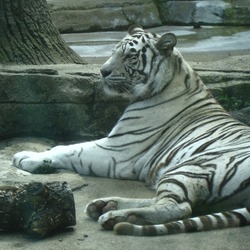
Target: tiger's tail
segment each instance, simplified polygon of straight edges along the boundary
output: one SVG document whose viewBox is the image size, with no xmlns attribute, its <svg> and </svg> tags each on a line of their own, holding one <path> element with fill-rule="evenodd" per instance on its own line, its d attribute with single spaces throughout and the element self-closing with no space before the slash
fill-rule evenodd
<svg viewBox="0 0 250 250">
<path fill-rule="evenodd" d="M 114 229 L 115 233 L 124 235 L 145 236 L 153 236 L 168 235 L 173 234 L 194 232 L 205 231 L 217 229 L 236 227 L 240 227 L 245 226 L 250 224 L 250 207 L 223 212 L 217 213 L 202 216 L 190 218 L 183 220 L 176 221 L 164 224 L 152 225 L 136 225 L 125 222 L 122 222 L 115 225 Z"/>
</svg>

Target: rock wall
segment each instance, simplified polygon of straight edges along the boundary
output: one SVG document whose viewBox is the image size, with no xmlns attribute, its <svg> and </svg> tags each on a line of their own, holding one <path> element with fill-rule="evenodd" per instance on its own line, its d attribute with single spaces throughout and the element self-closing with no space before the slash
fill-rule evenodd
<svg viewBox="0 0 250 250">
<path fill-rule="evenodd" d="M 100 66 L 94 65 L 51 65 L 47 66 L 16 66 L 0 67 L 0 133 L 0 139 L 19 136 L 38 136 L 63 140 L 81 140 L 102 137 L 107 134 L 117 120 L 126 105 L 125 101 L 114 99 L 106 100 L 101 93 L 99 86 L 99 78 L 98 74 Z"/>
<path fill-rule="evenodd" d="M 133 23 L 137 23 L 141 25 L 145 28 L 157 26 L 174 24 L 185 25 L 250 25 L 250 6 L 248 0 L 239 0 L 235 1 L 227 0 L 216 0 L 210 1 L 204 0 L 196 1 L 188 0 L 184 1 L 178 0 L 173 1 L 167 0 L 128 0 L 124 1 L 116 0 L 73 0 L 69 1 L 65 0 L 47 0 L 51 12 L 52 18 L 55 24 L 62 33 L 68 33 L 92 31 L 118 30 L 125 29 Z"/>
<path fill-rule="evenodd" d="M 109 132 L 116 122 L 127 105 L 126 100 L 107 98 L 103 93 L 100 87 L 99 76 L 99 71 L 100 65 L 49 65 L 47 66 L 0 66 L 0 139 L 5 139 L 18 136 L 38 136 L 60 140 L 88 140 L 105 136 Z M 249 60 L 249 56 L 239 56 L 228 60 L 204 63 L 191 63 L 214 94 L 227 108 L 236 110 L 240 108 L 245 107 L 243 111 L 233 113 L 237 118 L 250 125 L 250 106 L 249 96 L 250 90 L 250 74 L 247 63 Z"/>
<path fill-rule="evenodd" d="M 114 0 L 109 1 L 103 0 L 74 0 L 70 1 L 54 0 L 47 0 L 51 10 L 52 18 L 55 24 L 62 33 L 90 31 L 109 30 L 119 30 L 129 26 L 133 23 L 140 23 L 141 25 L 146 27 L 151 26 L 160 26 L 161 24 L 157 7 L 152 0 L 128 0 L 124 1 Z"/>
<path fill-rule="evenodd" d="M 157 5 L 160 15 L 161 19 L 164 24 L 179 24 L 183 25 L 188 24 L 196 25 L 200 24 L 217 25 L 250 25 L 250 10 L 249 1 L 232 1 L 226 0 L 208 1 L 206 0 L 194 1 L 190 0 L 188 1 L 174 0 L 176 1 L 157 0 Z"/>
</svg>

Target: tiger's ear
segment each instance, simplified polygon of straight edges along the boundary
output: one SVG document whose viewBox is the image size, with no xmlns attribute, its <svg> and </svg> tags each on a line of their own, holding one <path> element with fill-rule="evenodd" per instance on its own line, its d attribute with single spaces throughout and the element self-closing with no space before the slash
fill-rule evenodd
<svg viewBox="0 0 250 250">
<path fill-rule="evenodd" d="M 177 39 L 175 35 L 172 33 L 167 33 L 165 34 L 164 34 L 160 37 L 155 46 L 159 51 L 161 55 L 166 56 L 170 55 L 170 54 L 173 50 L 173 49 L 177 43 Z"/>
<path fill-rule="evenodd" d="M 143 28 L 139 25 L 133 25 L 129 27 L 128 32 L 129 35 L 132 35 L 136 33 L 142 31 L 140 32 L 144 31 Z"/>
</svg>

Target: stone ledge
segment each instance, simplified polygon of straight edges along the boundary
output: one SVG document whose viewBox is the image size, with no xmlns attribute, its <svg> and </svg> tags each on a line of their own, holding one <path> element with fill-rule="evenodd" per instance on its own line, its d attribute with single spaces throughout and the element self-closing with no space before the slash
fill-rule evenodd
<svg viewBox="0 0 250 250">
<path fill-rule="evenodd" d="M 56 139 L 59 138 L 67 140 L 76 139 L 89 139 L 99 137 L 106 135 L 119 117 L 127 102 L 119 99 L 104 97 L 100 89 L 99 72 L 100 65 L 49 65 L 45 66 L 8 66 L 0 67 L 0 139 L 16 136 L 27 135 L 25 136 L 33 135 Z M 43 72 L 53 72 L 56 74 L 48 74 Z"/>
<path fill-rule="evenodd" d="M 3 139 L 15 136 L 40 136 L 53 139 L 68 140 L 83 140 L 96 138 L 105 136 L 109 132 L 116 122 L 127 105 L 127 101 L 116 98 L 107 98 L 103 93 L 100 87 L 99 74 L 100 65 L 45 65 L 43 66 L 0 66 L 0 139 Z M 247 106 L 250 106 L 249 100 L 250 86 L 250 72 L 248 71 L 244 62 L 249 60 L 249 56 L 238 56 L 228 59 L 215 62 L 190 63 L 197 71 L 218 100 L 228 103 L 235 109 Z M 244 115 L 234 115 L 238 118 L 245 117 L 244 122 L 250 124 L 250 116 L 249 111 L 244 111 Z"/>
</svg>

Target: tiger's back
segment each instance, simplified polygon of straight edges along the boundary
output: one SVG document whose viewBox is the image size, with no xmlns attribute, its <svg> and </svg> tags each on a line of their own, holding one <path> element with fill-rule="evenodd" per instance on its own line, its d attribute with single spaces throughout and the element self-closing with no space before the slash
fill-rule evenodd
<svg viewBox="0 0 250 250">
<path fill-rule="evenodd" d="M 101 67 L 101 72 L 104 90 L 109 94 L 129 98 L 132 102 L 107 137 L 96 141 L 67 146 L 55 147 L 49 151 L 40 153 L 26 152 L 17 153 L 14 158 L 14 165 L 18 167 L 31 172 L 42 166 L 45 161 L 50 163 L 52 168 L 63 168 L 70 169 L 84 175 L 93 175 L 121 179 L 136 179 L 146 181 L 156 192 L 156 197 L 152 199 L 130 199 L 114 197 L 103 198 L 90 202 L 87 207 L 87 214 L 94 219 L 98 219 L 103 228 L 114 229 L 117 233 L 139 235 L 158 235 L 178 232 L 206 230 L 224 227 L 248 225 L 250 221 L 249 211 L 250 201 L 250 128 L 233 119 L 216 101 L 198 76 L 183 58 L 179 51 L 175 48 L 176 38 L 173 34 L 167 33 L 161 36 L 147 32 L 138 26 L 130 27 L 129 34 L 114 49 L 112 57 Z M 187 219 L 195 215 L 206 215 L 202 217 Z M 226 210 L 240 209 L 226 213 Z M 144 226 L 153 224 L 158 226 Z"/>
</svg>

